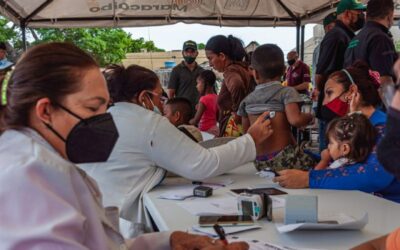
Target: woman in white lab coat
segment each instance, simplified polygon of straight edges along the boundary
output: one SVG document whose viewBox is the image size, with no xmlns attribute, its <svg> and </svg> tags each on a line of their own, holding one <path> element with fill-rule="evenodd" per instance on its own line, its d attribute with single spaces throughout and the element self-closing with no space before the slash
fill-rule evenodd
<svg viewBox="0 0 400 250">
<path fill-rule="evenodd" d="M 126 241 L 121 235 L 109 215 L 117 213 L 107 213 L 102 204 L 102 196 L 93 180 L 73 164 L 107 160 L 118 137 L 118 133 L 111 115 L 105 112 L 109 101 L 109 96 L 104 78 L 95 61 L 81 50 L 73 45 L 61 43 L 51 43 L 34 47 L 24 54 L 17 64 L 6 89 L 7 104 L 1 116 L 0 126 L 1 132 L 0 141 L 0 249 L 161 249 L 170 249 L 170 232 L 145 235 L 138 238 Z M 186 249 L 210 247 L 214 242 L 208 238 L 175 233 L 171 240 L 174 248 L 178 249 L 184 243 Z"/>
<path fill-rule="evenodd" d="M 106 79 L 108 83 L 109 91 L 114 104 L 109 110 L 113 117 L 119 132 L 120 136 L 107 162 L 80 165 L 88 174 L 96 180 L 105 198 L 104 203 L 109 206 L 118 206 L 121 210 L 121 217 L 134 223 L 131 231 L 132 235 L 151 230 L 151 225 L 142 205 L 142 196 L 162 181 L 167 171 L 194 180 L 199 180 L 225 173 L 244 164 L 254 160 L 256 156 L 256 146 L 268 137 L 272 132 L 269 126 L 269 122 L 262 119 L 245 135 L 225 145 L 207 150 L 191 140 L 184 134 L 173 126 L 161 113 L 163 109 L 162 100 L 162 89 L 159 79 L 153 71 L 133 64 L 127 68 L 115 64 L 105 69 Z"/>
</svg>

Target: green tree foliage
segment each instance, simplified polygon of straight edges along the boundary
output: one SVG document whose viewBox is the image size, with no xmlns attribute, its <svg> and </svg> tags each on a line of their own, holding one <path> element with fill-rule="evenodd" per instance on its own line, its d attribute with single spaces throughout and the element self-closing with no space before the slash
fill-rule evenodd
<svg viewBox="0 0 400 250">
<path fill-rule="evenodd" d="M 396 41 L 395 43 L 395 47 L 397 52 L 400 52 L 400 41 Z"/>
<path fill-rule="evenodd" d="M 202 50 L 205 49 L 205 44 L 203 43 L 199 43 L 198 46 L 198 50 Z"/>
<path fill-rule="evenodd" d="M 165 50 L 157 48 L 155 45 L 153 41 L 145 41 L 144 38 L 140 38 L 138 39 L 134 39 L 129 49 L 129 52 L 141 52 L 142 49 L 146 49 L 148 51 L 157 52 L 161 52 L 165 51 Z"/>
<path fill-rule="evenodd" d="M 17 35 L 17 33 L 15 29 L 9 22 L 9 21 L 3 18 L 0 18 L 0 41 L 9 41 L 15 39 L 15 38 Z"/>
<path fill-rule="evenodd" d="M 153 41 L 146 41 L 142 38 L 136 39 L 132 39 L 131 34 L 126 32 L 120 28 L 71 28 L 67 29 L 36 29 L 28 33 L 32 45 L 47 42 L 57 41 L 62 42 L 70 42 L 75 44 L 84 50 L 92 54 L 97 60 L 101 66 L 113 63 L 120 63 L 127 53 L 134 52 L 140 52 L 143 48 L 149 51 L 165 51 L 156 47 Z M 0 17 L 0 40 L 9 42 L 18 50 L 22 48 L 21 37 L 21 32 L 17 26 L 12 26 L 12 24 L 5 19 Z"/>
</svg>

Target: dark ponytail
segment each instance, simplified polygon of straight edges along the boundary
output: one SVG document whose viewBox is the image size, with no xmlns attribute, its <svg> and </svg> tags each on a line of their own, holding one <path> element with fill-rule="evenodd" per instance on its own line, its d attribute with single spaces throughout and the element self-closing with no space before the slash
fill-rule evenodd
<svg viewBox="0 0 400 250">
<path fill-rule="evenodd" d="M 156 87 L 159 80 L 157 76 L 152 70 L 136 65 L 131 65 L 126 68 L 123 66 L 114 64 L 107 67 L 104 71 L 104 75 L 106 79 L 112 102 L 129 102 L 137 95 L 144 90 L 152 90 Z"/>
<path fill-rule="evenodd" d="M 240 62 L 244 60 L 246 55 L 246 52 L 243 46 L 243 42 L 239 39 L 238 38 L 231 35 L 227 37 L 226 37 L 222 35 L 216 35 L 218 36 L 211 37 L 208 41 L 205 47 L 206 50 L 209 50 L 216 54 L 222 53 L 226 55 L 229 59 L 235 62 Z"/>
<path fill-rule="evenodd" d="M 31 48 L 22 55 L 9 79 L 6 92 L 6 105 L 2 111 L 0 123 L 0 131 L 11 128 L 19 128 L 29 126 L 29 118 L 31 110 L 39 99 L 47 97 L 53 103 L 61 103 L 66 96 L 78 92 L 81 87 L 80 83 L 83 76 L 83 71 L 99 67 L 93 58 L 75 45 L 67 43 L 48 43 L 35 46 Z"/>
</svg>

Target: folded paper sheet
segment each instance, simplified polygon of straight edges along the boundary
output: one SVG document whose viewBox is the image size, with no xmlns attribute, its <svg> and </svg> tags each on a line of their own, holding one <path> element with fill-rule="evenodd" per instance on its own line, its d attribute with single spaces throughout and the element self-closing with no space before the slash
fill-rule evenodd
<svg viewBox="0 0 400 250">
<path fill-rule="evenodd" d="M 368 215 L 366 212 L 360 219 L 356 219 L 352 217 L 345 214 L 339 214 L 336 216 L 324 218 L 323 219 L 326 223 L 322 222 L 318 223 L 302 223 L 283 225 L 285 224 L 276 224 L 277 229 L 281 233 L 285 233 L 290 232 L 296 230 L 360 230 L 365 227 L 368 222 Z M 331 223 L 336 222 L 338 223 Z"/>
</svg>

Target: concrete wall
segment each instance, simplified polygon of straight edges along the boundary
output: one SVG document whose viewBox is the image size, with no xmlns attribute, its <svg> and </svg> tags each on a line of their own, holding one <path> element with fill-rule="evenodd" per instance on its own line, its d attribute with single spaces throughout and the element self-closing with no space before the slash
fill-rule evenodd
<svg viewBox="0 0 400 250">
<path fill-rule="evenodd" d="M 181 51 L 170 51 L 168 52 L 148 52 L 132 53 L 128 53 L 123 61 L 124 66 L 128 66 L 134 64 L 136 64 L 150 69 L 155 70 L 162 68 L 164 68 L 164 61 L 173 61 L 178 65 L 183 59 Z M 199 50 L 199 54 L 196 60 L 198 64 L 208 61 L 205 55 L 205 50 Z"/>
</svg>

